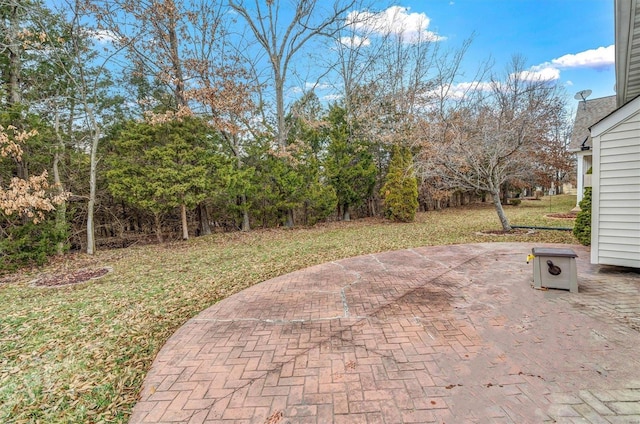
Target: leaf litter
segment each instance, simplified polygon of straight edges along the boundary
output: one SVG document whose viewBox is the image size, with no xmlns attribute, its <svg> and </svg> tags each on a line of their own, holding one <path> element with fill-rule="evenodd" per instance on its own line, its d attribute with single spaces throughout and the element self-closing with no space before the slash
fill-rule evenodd
<svg viewBox="0 0 640 424">
<path fill-rule="evenodd" d="M 242 233 L 216 234 L 170 245 L 134 246 L 125 249 L 102 251 L 93 256 L 77 254 L 56 258 L 44 269 L 30 269 L 6 276 L 0 283 L 0 422 L 24 423 L 45 422 L 83 423 L 88 422 L 126 423 L 138 397 L 144 377 L 158 351 L 166 341 L 184 322 L 218 301 L 256 283 L 302 268 L 343 258 L 383 251 L 432 245 L 500 241 L 501 237 L 487 238 L 476 233 L 499 229 L 499 222 L 491 205 L 474 205 L 467 207 L 420 213 L 413 224 L 398 224 L 372 218 L 343 223 L 329 223 L 293 230 L 268 229 Z M 575 196 L 555 196 L 552 212 L 548 202 L 523 201 L 522 206 L 507 210 L 513 225 L 553 226 L 553 221 L 545 217 L 544 213 L 568 211 L 574 206 Z M 29 281 L 48 275 L 72 274 L 82 270 L 98 270 L 114 269 L 98 281 L 60 286 L 51 290 L 42 290 L 29 285 Z M 534 234 L 509 236 L 509 242 L 578 243 L 570 232 L 538 231 Z"/>
</svg>

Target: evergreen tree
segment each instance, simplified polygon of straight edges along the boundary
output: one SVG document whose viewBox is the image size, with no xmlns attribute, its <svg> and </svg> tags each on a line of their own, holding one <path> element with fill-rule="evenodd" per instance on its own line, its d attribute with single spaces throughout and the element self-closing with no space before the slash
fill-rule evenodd
<svg viewBox="0 0 640 424">
<path fill-rule="evenodd" d="M 418 190 L 417 179 L 413 173 L 411 152 L 406 148 L 395 145 L 392 152 L 391 160 L 384 184 L 381 190 L 381 194 L 384 204 L 384 216 L 394 221 L 407 222 L 411 222 L 415 219 L 415 215 L 418 208 Z"/>
<path fill-rule="evenodd" d="M 184 118 L 179 120 L 153 125 L 138 122 L 129 124 L 125 128 L 113 142 L 113 151 L 108 160 L 107 176 L 109 189 L 113 196 L 136 206 L 151 211 L 156 219 L 156 231 L 159 241 L 162 239 L 159 224 L 161 215 L 177 207 L 180 208 L 183 240 L 188 238 L 186 212 L 192 209 L 206 198 L 211 190 L 216 171 L 223 159 L 211 144 L 215 137 L 204 123 L 194 118 Z"/>
<path fill-rule="evenodd" d="M 290 114 L 287 118 L 287 122 L 290 127 L 288 145 L 288 149 L 292 151 L 297 170 L 301 175 L 303 182 L 301 189 L 302 205 L 302 221 L 309 226 L 325 219 L 336 210 L 338 200 L 334 187 L 329 184 L 323 164 L 327 151 L 328 138 L 324 126 L 322 105 L 314 92 L 310 91 L 292 105 Z"/>
<path fill-rule="evenodd" d="M 328 154 L 325 164 L 326 170 L 330 183 L 334 187 L 342 213 L 342 220 L 349 221 L 351 208 L 361 205 L 364 200 L 371 196 L 375 184 L 376 172 L 376 167 L 366 145 L 360 141 L 351 137 L 346 119 L 346 112 L 344 108 L 335 105 L 330 108 L 328 119 L 330 123 Z"/>
</svg>

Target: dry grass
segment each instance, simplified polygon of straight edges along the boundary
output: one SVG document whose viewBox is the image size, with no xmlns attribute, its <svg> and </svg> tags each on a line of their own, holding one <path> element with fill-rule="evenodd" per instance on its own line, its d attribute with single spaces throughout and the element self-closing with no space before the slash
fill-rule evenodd
<svg viewBox="0 0 640 424">
<path fill-rule="evenodd" d="M 144 377 L 155 355 L 170 335 L 189 318 L 221 299 L 249 286 L 287 272 L 332 260 L 375 252 L 428 245 L 499 241 L 515 241 L 577 243 L 571 232 L 541 231 L 531 235 L 481 236 L 478 231 L 500 228 L 497 218 L 490 205 L 418 214 L 415 224 L 395 224 L 374 219 L 291 230 L 262 230 L 245 233 L 220 234 L 169 245 L 140 247 L 100 252 L 93 257 L 70 255 L 53 263 L 41 272 L 69 272 L 82 268 L 111 266 L 114 270 L 101 279 L 77 285 L 54 288 L 38 288 L 27 283 L 37 277 L 36 273 L 9 276 L 0 284 L 0 422 L 18 423 L 29 422 L 51 423 L 126 422 L 136 399 Z M 545 213 L 566 212 L 575 205 L 575 196 L 558 196 L 538 201 L 524 201 L 519 207 L 506 207 L 513 225 L 572 226 L 574 221 L 544 218 Z"/>
</svg>

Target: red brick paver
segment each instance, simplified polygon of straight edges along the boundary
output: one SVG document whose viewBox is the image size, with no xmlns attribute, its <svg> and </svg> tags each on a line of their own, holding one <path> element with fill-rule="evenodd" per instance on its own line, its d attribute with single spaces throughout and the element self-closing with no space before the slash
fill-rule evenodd
<svg viewBox="0 0 640 424">
<path fill-rule="evenodd" d="M 428 247 L 357 257 L 312 267 L 256 285 L 207 309 L 176 332 L 159 353 L 145 381 L 141 399 L 134 409 L 130 423 L 253 423 L 266 424 L 319 423 L 455 423 L 459 422 L 534 423 L 543 422 L 640 423 L 640 296 L 640 275 L 591 266 L 586 248 L 571 246 L 578 253 L 579 293 L 534 290 L 531 286 L 532 271 L 525 258 L 534 245 L 507 243 Z"/>
</svg>

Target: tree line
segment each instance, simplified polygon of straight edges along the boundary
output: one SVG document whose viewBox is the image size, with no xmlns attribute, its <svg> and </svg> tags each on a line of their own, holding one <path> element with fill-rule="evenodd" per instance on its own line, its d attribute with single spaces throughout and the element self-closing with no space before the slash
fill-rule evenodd
<svg viewBox="0 0 640 424">
<path fill-rule="evenodd" d="M 511 228 L 502 206 L 506 192 L 561 184 L 570 174 L 572 163 L 566 151 L 568 135 L 563 92 L 553 82 L 535 78 L 518 55 L 499 73 L 483 62 L 469 84 L 461 82 L 462 61 L 473 40 L 448 50 L 427 30 L 408 35 L 381 21 L 377 14 L 355 0 L 282 2 L 149 0 L 0 0 L 1 57 L 0 172 L 0 266 L 8 269 L 30 261 L 40 262 L 71 247 L 93 254 L 99 244 L 126 245 L 142 237 L 162 240 L 211 234 L 215 229 L 248 231 L 254 227 L 313 225 L 321 221 L 380 215 L 396 221 L 413 221 L 416 212 L 479 198 L 492 200 L 505 231 Z M 333 96 L 330 100 L 317 95 L 330 84 Z M 306 72 L 303 85 L 294 83 Z"/>
</svg>

